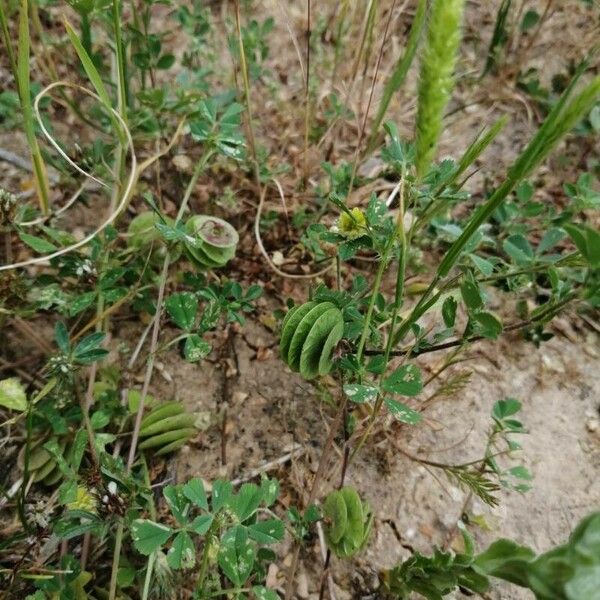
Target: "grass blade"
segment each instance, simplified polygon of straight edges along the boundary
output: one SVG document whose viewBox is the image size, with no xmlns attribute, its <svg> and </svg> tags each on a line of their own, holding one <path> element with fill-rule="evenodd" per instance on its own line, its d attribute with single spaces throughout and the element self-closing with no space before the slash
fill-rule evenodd
<svg viewBox="0 0 600 600">
<path fill-rule="evenodd" d="M 406 48 L 404 53 L 398 62 L 390 77 L 386 83 L 383 93 L 373 125 L 369 143 L 369 148 L 371 149 L 383 121 L 392 97 L 402 86 L 414 59 L 424 24 L 427 10 L 427 0 L 420 0 L 418 4 L 407 42 Z"/>
<path fill-rule="evenodd" d="M 567 105 L 567 101 L 573 90 L 575 83 L 581 74 L 582 69 L 580 69 L 537 133 L 509 170 L 506 180 L 493 194 L 486 203 L 476 210 L 462 233 L 449 249 L 438 268 L 438 276 L 443 277 L 447 275 L 457 259 L 460 253 L 471 237 L 483 223 L 487 220 L 519 182 L 529 175 L 553 149 L 558 141 L 576 125 L 591 109 L 600 94 L 600 77 L 596 78 L 590 83 Z"/>
<path fill-rule="evenodd" d="M 113 127 L 119 136 L 122 145 L 125 141 L 119 124 L 112 112 L 112 103 L 109 95 L 100 75 L 91 58 L 83 46 L 77 34 L 67 19 L 65 19 L 65 27 L 69 38 L 81 62 L 86 74 L 102 103 L 105 107 L 107 111 Z"/>
<path fill-rule="evenodd" d="M 17 64 L 15 58 L 9 31 L 8 26 L 8 21 L 5 12 L 3 3 L 0 3 L 0 26 L 4 43 L 6 49 L 9 62 L 13 76 L 18 87 Z"/>
<path fill-rule="evenodd" d="M 19 19 L 19 28 L 17 54 L 17 81 L 18 93 L 23 114 L 23 125 L 32 159 L 36 187 L 41 209 L 44 214 L 49 214 L 49 189 L 46 169 L 35 134 L 33 113 L 31 100 L 29 63 L 30 59 L 30 45 L 28 11 L 28 0 L 21 0 Z"/>
<path fill-rule="evenodd" d="M 499 54 L 502 47 L 506 44 L 507 38 L 507 34 L 506 25 L 509 12 L 512 4 L 512 0 L 503 0 L 498 10 L 494 29 L 490 43 L 484 68 L 481 77 L 483 77 L 497 66 Z"/>
<path fill-rule="evenodd" d="M 503 116 L 494 123 L 488 130 L 483 132 L 472 142 L 463 155 L 458 164 L 457 170 L 453 176 L 452 182 L 458 180 L 461 176 L 477 159 L 496 137 L 504 127 L 508 121 L 508 116 Z"/>
</svg>

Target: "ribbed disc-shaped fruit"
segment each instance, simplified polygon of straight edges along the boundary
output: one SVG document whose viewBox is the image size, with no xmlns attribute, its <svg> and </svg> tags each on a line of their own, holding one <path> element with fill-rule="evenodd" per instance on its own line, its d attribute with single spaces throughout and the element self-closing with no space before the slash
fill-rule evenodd
<svg viewBox="0 0 600 600">
<path fill-rule="evenodd" d="M 185 227 L 187 232 L 195 238 L 197 245 L 186 244 L 186 253 L 199 266 L 212 268 L 223 266 L 233 258 L 239 238 L 237 231 L 227 222 L 217 217 L 205 215 L 195 215 L 188 220 Z"/>
<path fill-rule="evenodd" d="M 171 431 L 188 427 L 193 427 L 195 420 L 195 415 L 187 413 L 183 413 L 166 418 L 164 418 L 141 429 L 139 433 L 140 437 L 146 437 L 167 431 Z"/>
<path fill-rule="evenodd" d="M 338 544 L 341 540 L 347 527 L 347 511 L 343 496 L 338 490 L 328 495 L 323 505 L 323 513 L 328 522 L 325 532 L 331 544 Z"/>
<path fill-rule="evenodd" d="M 161 240 L 160 234 L 154 225 L 164 222 L 162 220 L 154 211 L 145 211 L 133 218 L 128 227 L 128 246 L 135 248 L 139 248 Z M 164 221 L 169 225 L 173 225 L 173 219 L 164 216 Z"/>
<path fill-rule="evenodd" d="M 334 348 L 342 338 L 344 325 L 341 311 L 332 302 L 308 302 L 303 305 L 291 309 L 283 322 L 280 344 L 281 356 L 291 369 L 300 373 L 307 379 L 311 379 L 319 375 L 325 375 L 330 371 L 332 364 L 332 356 Z"/>
<path fill-rule="evenodd" d="M 159 405 L 151 410 L 149 414 L 141 421 L 141 430 L 163 419 L 184 413 L 184 406 L 179 402 L 175 401 L 171 401 Z"/>
<path fill-rule="evenodd" d="M 282 325 L 282 330 L 280 344 L 281 358 L 287 363 L 289 363 L 288 355 L 291 342 L 297 327 L 305 315 L 318 304 L 315 302 L 307 302 L 305 304 L 293 307 L 288 313 L 285 318 Z"/>
<path fill-rule="evenodd" d="M 362 502 L 357 492 L 353 488 L 345 487 L 340 490 L 333 491 L 327 497 L 323 505 L 323 512 L 326 519 L 325 535 L 329 547 L 338 557 L 349 557 L 357 553 L 365 544 L 371 528 L 372 516 L 367 504 Z"/>
<path fill-rule="evenodd" d="M 352 488 L 346 487 L 339 491 L 342 495 L 346 506 L 348 519 L 345 537 L 348 542 L 348 548 L 356 550 L 362 545 L 364 538 L 364 526 L 365 522 L 362 503 L 358 493 Z"/>
<path fill-rule="evenodd" d="M 325 351 L 325 346 L 328 341 L 328 358 L 334 346 L 341 338 L 343 327 L 343 320 L 341 312 L 335 306 L 325 311 L 315 322 L 311 328 L 303 344 L 300 359 L 300 373 L 307 379 L 311 379 L 320 374 L 321 360 Z M 334 336 L 330 342 L 329 337 L 333 332 Z"/>
<path fill-rule="evenodd" d="M 154 449 L 155 455 L 162 455 L 173 451 L 184 445 L 188 440 L 196 434 L 197 430 L 195 426 L 196 415 L 185 411 L 184 406 L 179 402 L 172 401 L 161 404 L 153 408 L 142 421 L 139 436 L 144 439 L 139 445 L 140 450 Z"/>
</svg>

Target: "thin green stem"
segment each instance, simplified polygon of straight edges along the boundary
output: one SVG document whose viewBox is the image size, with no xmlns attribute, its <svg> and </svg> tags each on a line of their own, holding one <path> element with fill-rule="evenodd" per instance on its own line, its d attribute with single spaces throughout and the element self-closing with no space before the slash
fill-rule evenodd
<svg viewBox="0 0 600 600">
<path fill-rule="evenodd" d="M 151 344 L 145 375 L 136 416 L 126 468 L 130 472 L 134 462 L 145 403 L 154 366 L 154 359 L 158 342 L 163 301 L 171 258 L 168 251 L 163 262 L 157 298 L 156 311 L 153 321 Z M 214 149 L 206 152 L 199 161 L 187 187 L 174 224 L 175 227 L 182 218 L 186 210 L 190 198 L 198 179 L 205 168 L 208 161 L 214 154 Z M 109 600 L 115 600 L 118 568 L 124 528 L 121 522 L 116 533 L 115 544 L 112 567 Z"/>
<path fill-rule="evenodd" d="M 239 0 L 235 0 L 236 33 L 240 58 L 240 66 L 242 73 L 246 106 L 248 139 L 253 160 L 255 180 L 260 192 L 260 176 L 258 160 L 256 150 L 256 145 L 252 121 L 253 121 L 253 114 L 250 99 L 250 84 L 246 57 L 241 26 L 241 18 Z"/>
<path fill-rule="evenodd" d="M 127 122 L 126 113 L 127 102 L 126 71 L 125 56 L 121 32 L 121 13 L 119 0 L 112 0 L 113 24 L 115 39 L 116 60 L 117 64 L 118 94 L 118 108 L 120 116 Z"/>
<path fill-rule="evenodd" d="M 394 304 L 393 306 L 390 327 L 387 341 L 384 353 L 384 365 L 388 364 L 393 344 L 394 333 L 398 316 L 399 310 L 403 302 L 406 267 L 408 253 L 408 249 L 410 242 L 409 238 L 406 234 L 404 223 L 405 207 L 405 173 L 403 172 L 400 185 L 399 202 L 399 210 L 397 218 L 396 227 L 400 244 L 400 254 L 396 280 Z M 350 462 L 360 450 L 370 435 L 373 426 L 383 404 L 383 397 L 380 393 L 376 400 L 365 431 L 358 444 L 352 452 L 348 462 Z M 382 372 L 381 381 L 385 375 Z"/>
<path fill-rule="evenodd" d="M 204 585 L 208 569 L 211 550 L 219 525 L 219 521 L 216 517 L 212 523 L 207 533 L 206 533 L 204 545 L 202 551 L 201 563 L 196 582 L 196 589 L 197 597 L 200 598 L 204 597 Z"/>
<path fill-rule="evenodd" d="M 394 239 L 392 237 L 385 246 L 382 256 L 380 257 L 379 264 L 374 283 L 369 304 L 357 350 L 356 356 L 359 363 L 362 358 L 364 349 L 367 337 L 368 337 L 376 300 L 381 284 L 382 278 L 387 266 L 389 255 L 394 243 Z"/>
</svg>

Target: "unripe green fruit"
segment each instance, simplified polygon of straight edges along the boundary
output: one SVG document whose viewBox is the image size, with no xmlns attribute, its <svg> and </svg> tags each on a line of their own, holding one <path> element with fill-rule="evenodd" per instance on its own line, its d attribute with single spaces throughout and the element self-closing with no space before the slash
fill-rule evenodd
<svg viewBox="0 0 600 600">
<path fill-rule="evenodd" d="M 281 356 L 293 371 L 299 372 L 307 379 L 311 379 L 319 375 L 326 375 L 331 370 L 333 352 L 343 335 L 344 324 L 342 312 L 332 303 L 328 302 L 309 302 L 302 305 L 292 308 L 283 322 L 280 343 Z"/>
<path fill-rule="evenodd" d="M 219 218 L 206 215 L 195 215 L 188 220 L 185 226 L 186 232 L 196 240 L 196 245 L 186 244 L 185 249 L 190 260 L 202 268 L 217 268 L 223 266 L 234 257 L 236 248 L 239 238 L 237 231 L 227 222 Z"/>
<path fill-rule="evenodd" d="M 153 244 L 154 245 L 151 258 L 154 263 L 158 262 L 163 259 L 166 253 L 166 246 L 159 232 L 156 228 L 156 224 L 163 223 L 172 227 L 175 221 L 169 217 L 161 217 L 152 211 L 145 211 L 136 216 L 130 223 L 128 229 L 128 248 L 140 250 Z M 172 253 L 172 260 L 179 258 L 181 250 L 175 249 Z"/>
<path fill-rule="evenodd" d="M 345 487 L 340 490 L 333 491 L 326 498 L 323 505 L 323 512 L 325 519 L 325 535 L 327 543 L 332 552 L 340 557 L 349 557 L 355 554 L 364 547 L 369 535 L 372 523 L 372 515 L 367 503 L 362 502 L 357 492 L 352 487 Z"/>
<path fill-rule="evenodd" d="M 155 455 L 163 455 L 178 449 L 198 432 L 195 426 L 196 414 L 186 413 L 182 404 L 177 402 L 167 402 L 153 408 L 142 421 L 139 435 L 143 440 L 139 445 L 140 450 L 153 449 Z"/>
</svg>

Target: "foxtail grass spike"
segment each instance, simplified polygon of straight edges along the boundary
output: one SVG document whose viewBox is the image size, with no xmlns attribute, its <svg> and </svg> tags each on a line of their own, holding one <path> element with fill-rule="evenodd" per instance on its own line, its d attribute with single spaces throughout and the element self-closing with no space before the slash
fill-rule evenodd
<svg viewBox="0 0 600 600">
<path fill-rule="evenodd" d="M 462 20 L 464 0 L 434 0 L 429 13 L 426 40 L 421 60 L 418 96 L 418 110 L 416 128 L 416 167 L 417 175 L 420 179 L 427 171 L 435 155 L 442 128 L 443 116 L 454 86 L 454 73 L 459 45 L 461 40 Z"/>
</svg>

